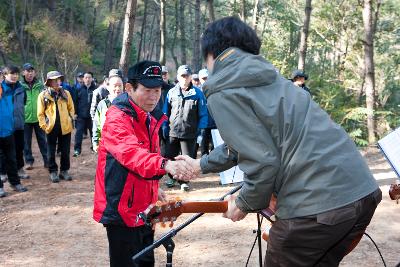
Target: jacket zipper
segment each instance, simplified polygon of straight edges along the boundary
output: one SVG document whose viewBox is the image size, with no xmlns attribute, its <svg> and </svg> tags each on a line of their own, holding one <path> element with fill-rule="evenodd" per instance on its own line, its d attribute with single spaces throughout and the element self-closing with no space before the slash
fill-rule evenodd
<svg viewBox="0 0 400 267">
<path fill-rule="evenodd" d="M 128 198 L 128 202 L 127 204 L 128 208 L 131 208 L 133 203 L 134 195 L 134 185 L 132 185 L 132 188 L 130 197 Z"/>
</svg>

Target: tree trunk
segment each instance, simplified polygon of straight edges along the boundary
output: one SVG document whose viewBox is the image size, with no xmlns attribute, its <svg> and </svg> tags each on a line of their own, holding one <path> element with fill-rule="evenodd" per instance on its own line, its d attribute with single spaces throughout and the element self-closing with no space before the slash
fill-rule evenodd
<svg viewBox="0 0 400 267">
<path fill-rule="evenodd" d="M 145 39 L 145 31 L 147 16 L 147 11 L 148 1 L 144 1 L 144 10 L 143 21 L 141 29 L 139 45 L 138 46 L 137 61 L 140 61 L 143 43 L 145 42 L 144 37 Z"/>
<path fill-rule="evenodd" d="M 257 31 L 258 15 L 258 10 L 259 0 L 255 0 L 254 2 L 253 13 L 252 22 L 252 26 L 255 31 Z"/>
<path fill-rule="evenodd" d="M 185 22 L 185 2 L 184 0 L 180 0 L 180 7 L 179 18 L 180 26 L 179 24 L 181 39 L 180 37 L 181 53 L 181 60 L 182 64 L 187 64 L 186 42 Z"/>
<path fill-rule="evenodd" d="M 0 48 L 0 55 L 3 61 L 3 65 L 8 65 L 8 62 L 6 56 L 2 50 Z"/>
<path fill-rule="evenodd" d="M 21 56 L 24 62 L 26 61 L 26 53 L 23 38 L 23 33 L 24 25 L 21 24 L 24 23 L 25 11 L 22 18 L 21 19 L 20 32 L 18 29 L 16 17 L 16 4 L 15 0 L 12 0 L 11 3 L 11 11 L 13 26 L 14 31 L 19 43 L 20 50 L 21 54 Z M 26 5 L 26 0 L 25 1 L 25 7 Z"/>
<path fill-rule="evenodd" d="M 306 0 L 304 25 L 302 29 L 301 36 L 299 51 L 299 55 L 298 68 L 300 70 L 305 70 L 305 63 L 307 48 L 307 39 L 308 37 L 310 20 L 312 8 L 311 4 L 312 0 Z"/>
<path fill-rule="evenodd" d="M 200 15 L 201 1 L 199 0 L 195 0 L 195 10 L 194 8 L 195 16 L 194 29 L 193 58 L 192 66 L 193 70 L 197 73 L 201 68 L 201 61 L 200 42 L 201 26 Z"/>
<path fill-rule="evenodd" d="M 121 37 L 122 23 L 124 22 L 123 17 L 120 17 L 118 20 L 118 25 L 114 31 L 113 41 L 110 48 L 113 54 L 112 53 L 111 63 L 112 68 L 116 59 L 115 58 L 115 45 L 119 43 L 120 35 Z"/>
<path fill-rule="evenodd" d="M 128 0 L 126 8 L 124 27 L 124 31 L 123 38 L 121 54 L 119 65 L 119 67 L 123 72 L 125 76 L 126 76 L 128 68 L 129 57 L 130 55 L 132 42 L 132 38 L 134 27 L 135 16 L 136 14 L 137 0 Z"/>
<path fill-rule="evenodd" d="M 87 38 L 88 32 L 88 18 L 87 14 L 84 14 L 83 19 L 83 24 L 84 24 L 83 26 L 84 32 Z M 86 0 L 85 3 L 85 11 L 89 10 L 89 0 Z"/>
<path fill-rule="evenodd" d="M 209 13 L 209 18 L 210 22 L 214 22 L 215 20 L 215 14 L 213 0 L 207 0 L 207 2 Z"/>
<path fill-rule="evenodd" d="M 241 9 L 241 13 L 240 15 L 243 22 L 246 22 L 246 16 L 245 18 L 246 14 L 246 1 L 244 0 L 242 0 Z"/>
<path fill-rule="evenodd" d="M 172 43 L 170 47 L 171 54 L 175 64 L 176 68 L 178 67 L 178 60 L 174 50 L 177 38 L 177 32 L 179 27 L 178 16 L 179 11 L 178 10 L 178 0 L 175 0 L 175 24 L 173 36 L 173 40 Z"/>
<path fill-rule="evenodd" d="M 375 82 L 374 59 L 374 37 L 376 25 L 378 17 L 378 13 L 380 5 L 380 2 L 378 1 L 376 14 L 374 19 L 373 14 L 373 0 L 364 0 L 363 15 L 364 31 L 365 29 L 364 37 L 365 39 L 363 43 L 364 45 L 365 84 L 367 116 L 368 140 L 369 144 L 374 144 L 376 140 L 375 131 L 376 127 L 375 122 L 374 112 L 375 106 Z"/>
<path fill-rule="evenodd" d="M 154 26 L 156 18 L 156 14 L 153 14 L 153 17 L 150 29 L 149 35 L 149 39 L 147 47 L 145 50 L 145 59 L 149 60 L 151 56 L 151 51 L 154 43 L 153 34 Z"/>
<path fill-rule="evenodd" d="M 166 39 L 165 41 L 166 33 L 166 23 L 165 10 L 166 0 L 160 0 L 160 55 L 159 60 L 161 65 L 165 65 L 166 63 Z"/>
<path fill-rule="evenodd" d="M 103 69 L 103 73 L 106 73 L 110 68 L 112 60 L 113 52 L 111 48 L 113 41 L 113 37 L 115 29 L 115 23 L 114 18 L 110 18 L 106 38 L 105 47 L 104 60 Z M 109 0 L 109 13 L 113 15 L 113 9 L 114 5 L 113 4 L 113 0 Z"/>
<path fill-rule="evenodd" d="M 87 41 L 91 44 L 93 44 L 93 43 L 95 36 L 95 28 L 97 16 L 98 7 L 98 3 L 94 3 L 93 12 L 93 17 L 91 31 L 89 38 L 89 41 Z"/>
</svg>

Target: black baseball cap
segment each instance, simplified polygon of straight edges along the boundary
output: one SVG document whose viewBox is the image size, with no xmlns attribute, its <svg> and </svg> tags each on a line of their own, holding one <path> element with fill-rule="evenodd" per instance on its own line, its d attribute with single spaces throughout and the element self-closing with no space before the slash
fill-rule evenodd
<svg viewBox="0 0 400 267">
<path fill-rule="evenodd" d="M 84 77 L 84 73 L 82 72 L 78 72 L 76 76 L 77 77 Z"/>
<path fill-rule="evenodd" d="M 32 64 L 30 63 L 25 63 L 23 66 L 23 70 L 27 70 L 26 71 L 30 70 L 34 70 L 34 68 Z"/>
<path fill-rule="evenodd" d="M 158 62 L 145 60 L 140 62 L 129 68 L 128 73 L 128 82 L 132 81 L 137 82 L 148 88 L 154 88 L 162 86 L 163 82 L 162 76 L 162 68 L 160 63 Z"/>
</svg>

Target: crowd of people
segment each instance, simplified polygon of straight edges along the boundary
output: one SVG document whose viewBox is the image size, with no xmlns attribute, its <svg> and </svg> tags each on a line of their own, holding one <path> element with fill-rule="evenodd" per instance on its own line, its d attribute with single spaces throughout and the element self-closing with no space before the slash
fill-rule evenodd
<svg viewBox="0 0 400 267">
<path fill-rule="evenodd" d="M 97 153 L 108 108 L 116 97 L 125 91 L 126 80 L 121 70 L 117 69 L 111 69 L 100 85 L 96 83 L 92 72 L 77 72 L 73 86 L 65 80 L 63 74 L 58 71 L 49 71 L 43 84 L 37 77 L 37 73 L 33 64 L 25 63 L 22 67 L 22 73 L 17 66 L 8 66 L 1 69 L 0 106 L 1 114 L 0 135 L 0 197 L 7 196 L 3 184 L 7 179 L 14 190 L 20 192 L 24 192 L 28 189 L 23 186 L 20 180 L 31 178 L 25 171 L 33 169 L 35 161 L 32 151 L 32 140 L 34 131 L 42 159 L 44 168 L 48 169 L 50 181 L 56 183 L 62 180 L 70 181 L 73 177 L 69 174 L 70 164 L 70 158 L 71 134 L 75 131 L 72 157 L 80 157 L 82 150 L 82 140 L 89 135 L 91 139 L 90 151 Z M 198 74 L 193 72 L 188 65 L 183 65 L 178 68 L 175 82 L 170 81 L 168 68 L 163 65 L 161 70 L 162 82 L 162 93 L 156 108 L 166 114 L 168 118 L 161 126 L 159 131 L 160 149 L 162 155 L 171 159 L 180 154 L 196 158 L 197 151 L 200 147 L 201 154 L 207 154 L 212 148 L 211 130 L 217 127 L 208 112 L 205 98 L 201 89 L 208 76 L 207 68 L 200 70 Z M 166 182 L 167 187 L 172 187 L 178 184 L 171 175 Z M 178 181 L 180 186 L 182 190 L 189 191 L 189 186 L 187 182 Z M 56 156 L 60 157 L 60 167 L 56 162 Z"/>
</svg>

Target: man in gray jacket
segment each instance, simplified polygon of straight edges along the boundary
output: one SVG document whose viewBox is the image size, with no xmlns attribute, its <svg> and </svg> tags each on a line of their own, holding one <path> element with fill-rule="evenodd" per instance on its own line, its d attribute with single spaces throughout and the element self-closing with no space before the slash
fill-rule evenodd
<svg viewBox="0 0 400 267">
<path fill-rule="evenodd" d="M 244 173 L 244 183 L 238 197 L 231 196 L 228 200 L 228 211 L 223 215 L 233 221 L 240 221 L 250 212 L 257 212 L 267 207 L 272 195 L 277 196 L 276 221 L 271 228 L 265 260 L 265 266 L 337 266 L 352 246 L 363 234 L 371 219 L 378 204 L 381 200 L 381 192 L 368 167 L 353 142 L 342 128 L 331 120 L 328 114 L 321 109 L 305 90 L 296 90 L 291 82 L 280 75 L 273 66 L 259 54 L 261 43 L 253 29 L 236 18 L 229 17 L 211 23 L 205 31 L 202 38 L 202 50 L 210 75 L 203 87 L 209 110 L 225 143 L 197 161 L 184 156 L 177 157 L 190 161 L 195 168 L 203 173 L 218 172 L 228 169 L 237 164 Z"/>
</svg>

